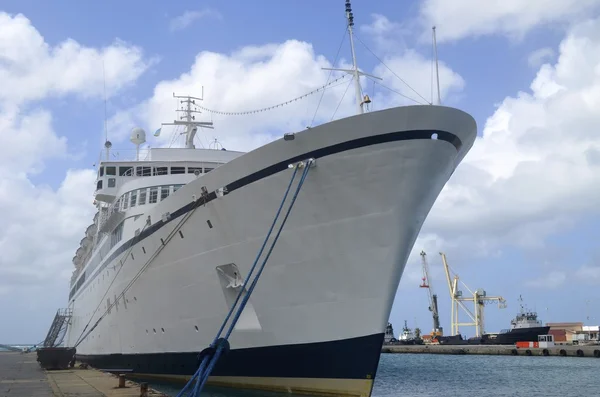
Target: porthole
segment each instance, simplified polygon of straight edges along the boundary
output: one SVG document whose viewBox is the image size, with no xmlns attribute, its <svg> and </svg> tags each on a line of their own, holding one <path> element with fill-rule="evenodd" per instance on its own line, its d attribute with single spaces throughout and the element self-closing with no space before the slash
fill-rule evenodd
<svg viewBox="0 0 600 397">
<path fill-rule="evenodd" d="M 437 133 L 433 133 L 431 136 L 432 141 L 433 140 L 437 140 L 438 139 L 438 135 Z"/>
<path fill-rule="evenodd" d="M 166 333 L 165 332 L 164 328 L 161 328 L 162 333 Z"/>
<path fill-rule="evenodd" d="M 195 326 L 196 333 L 197 332 L 199 331 L 198 326 Z"/>
</svg>

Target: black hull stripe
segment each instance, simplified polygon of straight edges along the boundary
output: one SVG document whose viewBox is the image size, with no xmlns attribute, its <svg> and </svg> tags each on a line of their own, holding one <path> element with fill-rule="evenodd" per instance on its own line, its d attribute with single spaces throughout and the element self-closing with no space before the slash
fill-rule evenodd
<svg viewBox="0 0 600 397">
<path fill-rule="evenodd" d="M 336 341 L 292 345 L 263 347 L 232 350 L 220 359 L 212 372 L 213 376 L 228 376 L 282 378 L 349 379 L 375 379 L 384 337 L 384 333 Z M 77 355 L 77 359 L 99 369 L 109 371 L 161 375 L 192 375 L 198 367 L 198 352 L 185 353 L 120 354 L 100 355 Z"/>
<path fill-rule="evenodd" d="M 270 166 L 232 182 L 226 186 L 227 194 L 255 182 L 287 169 L 289 164 L 310 158 L 320 158 L 350 150 L 384 143 L 413 140 L 431 140 L 433 135 L 437 133 L 437 139 L 452 144 L 459 152 L 462 146 L 460 138 L 450 132 L 431 130 L 410 130 L 365 137 L 352 140 L 318 149 L 293 157 Z M 162 219 L 144 230 L 138 235 L 125 242 L 110 255 L 101 265 L 98 274 L 117 257 L 134 245 L 148 237 L 170 222 L 199 206 L 208 203 L 217 198 L 217 193 L 214 191 L 209 193 L 205 199 L 199 199 L 186 205 L 171 213 L 171 217 L 165 222 Z M 73 298 L 77 291 L 72 290 L 68 299 Z M 88 280 L 80 283 L 82 287 L 92 281 Z"/>
</svg>

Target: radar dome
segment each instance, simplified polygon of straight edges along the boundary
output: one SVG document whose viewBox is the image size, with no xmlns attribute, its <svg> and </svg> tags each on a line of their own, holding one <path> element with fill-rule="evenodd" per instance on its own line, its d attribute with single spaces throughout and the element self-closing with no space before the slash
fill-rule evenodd
<svg viewBox="0 0 600 397">
<path fill-rule="evenodd" d="M 131 130 L 130 140 L 133 144 L 138 145 L 140 145 L 146 142 L 146 134 L 145 132 L 142 128 L 136 127 Z"/>
</svg>

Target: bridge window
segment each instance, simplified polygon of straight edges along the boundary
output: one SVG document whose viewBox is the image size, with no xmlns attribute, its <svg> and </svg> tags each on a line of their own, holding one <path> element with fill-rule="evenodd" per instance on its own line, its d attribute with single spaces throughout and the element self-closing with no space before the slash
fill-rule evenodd
<svg viewBox="0 0 600 397">
<path fill-rule="evenodd" d="M 154 175 L 167 175 L 168 173 L 168 167 L 154 167 Z"/>
<path fill-rule="evenodd" d="M 102 180 L 99 180 L 97 183 L 97 189 L 102 189 Z"/>
<path fill-rule="evenodd" d="M 119 167 L 119 175 L 122 176 L 129 176 L 133 175 L 133 171 L 132 173 L 133 167 L 131 166 L 123 166 Z"/>
<path fill-rule="evenodd" d="M 202 168 L 196 167 L 188 167 L 188 173 L 195 173 L 197 171 L 200 173 L 202 173 Z"/>
<path fill-rule="evenodd" d="M 114 178 L 109 178 L 108 181 L 108 188 L 114 188 L 116 185 L 116 179 Z"/>
<path fill-rule="evenodd" d="M 155 203 L 157 202 L 158 196 L 158 187 L 154 187 L 150 188 L 149 202 L 150 204 Z"/>
<path fill-rule="evenodd" d="M 136 175 L 139 176 L 151 176 L 151 167 L 147 166 L 142 166 L 144 167 L 136 167 Z"/>
<path fill-rule="evenodd" d="M 137 198 L 137 191 L 132 191 L 131 194 L 131 200 L 130 207 L 132 207 L 136 206 Z"/>
<path fill-rule="evenodd" d="M 139 205 L 145 205 L 146 203 L 146 190 L 145 188 L 140 190 L 139 199 Z"/>
<path fill-rule="evenodd" d="M 169 196 L 170 186 L 162 186 L 161 189 L 161 201 L 165 199 Z"/>
<path fill-rule="evenodd" d="M 213 170 L 215 168 L 204 168 L 204 173 L 207 173 Z"/>
<path fill-rule="evenodd" d="M 114 166 L 107 166 L 106 169 L 106 175 L 116 176 L 116 167 Z"/>
<path fill-rule="evenodd" d="M 171 167 L 171 174 L 185 174 L 185 167 Z"/>
<path fill-rule="evenodd" d="M 179 185 L 174 185 L 173 192 L 175 192 L 183 186 L 182 184 L 177 184 Z"/>
<path fill-rule="evenodd" d="M 99 170 L 99 175 L 100 177 L 104 176 L 104 167 L 100 167 Z"/>
</svg>

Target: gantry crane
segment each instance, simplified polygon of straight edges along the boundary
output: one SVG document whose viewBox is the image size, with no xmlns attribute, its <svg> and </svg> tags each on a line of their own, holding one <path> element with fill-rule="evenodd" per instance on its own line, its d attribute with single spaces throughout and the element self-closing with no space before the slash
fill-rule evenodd
<svg viewBox="0 0 600 397">
<path fill-rule="evenodd" d="M 429 278 L 429 271 L 425 252 L 421 250 L 422 264 L 422 268 L 423 274 L 421 288 L 427 288 L 428 292 L 429 300 L 429 309 L 432 313 L 433 319 L 433 329 L 431 335 L 434 339 L 437 336 L 443 336 L 443 330 L 440 326 L 439 315 L 437 301 L 437 295 L 433 293 L 433 290 Z"/>
<path fill-rule="evenodd" d="M 463 285 L 470 293 L 472 297 L 463 297 L 462 292 L 458 288 L 459 277 L 453 272 L 454 276 L 451 280 L 450 268 L 447 262 L 445 254 L 440 252 L 446 276 L 452 304 L 451 307 L 451 332 L 453 336 L 459 334 L 459 326 L 475 326 L 476 337 L 479 337 L 485 333 L 484 318 L 484 305 L 490 303 L 497 302 L 499 308 L 506 308 L 506 300 L 500 296 L 487 296 L 485 290 L 479 289 L 473 292 L 461 281 Z M 473 322 L 460 323 L 459 319 L 459 306 L 463 309 Z M 474 308 L 474 313 L 468 309 L 464 302 L 473 302 Z"/>
</svg>

